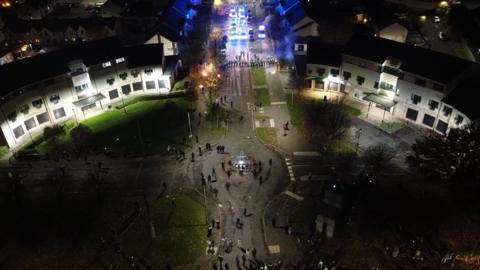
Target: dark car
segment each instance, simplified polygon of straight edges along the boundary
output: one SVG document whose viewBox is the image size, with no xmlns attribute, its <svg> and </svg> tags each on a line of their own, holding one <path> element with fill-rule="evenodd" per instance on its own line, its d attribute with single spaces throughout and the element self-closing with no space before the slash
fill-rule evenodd
<svg viewBox="0 0 480 270">
<path fill-rule="evenodd" d="M 28 162 L 30 161 L 45 160 L 48 158 L 44 155 L 40 154 L 37 150 L 33 149 L 28 149 L 30 150 L 25 150 L 17 152 L 14 156 L 15 160 L 20 161 L 24 161 Z"/>
</svg>

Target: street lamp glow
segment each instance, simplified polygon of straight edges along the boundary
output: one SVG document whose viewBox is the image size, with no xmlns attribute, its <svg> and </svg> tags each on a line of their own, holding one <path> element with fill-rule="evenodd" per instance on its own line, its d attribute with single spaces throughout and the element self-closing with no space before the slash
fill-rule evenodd
<svg viewBox="0 0 480 270">
<path fill-rule="evenodd" d="M 221 78 L 221 75 L 219 74 L 217 74 L 217 78 Z"/>
<path fill-rule="evenodd" d="M 207 77 L 208 75 L 206 71 L 202 71 L 202 75 L 203 77 Z"/>
</svg>

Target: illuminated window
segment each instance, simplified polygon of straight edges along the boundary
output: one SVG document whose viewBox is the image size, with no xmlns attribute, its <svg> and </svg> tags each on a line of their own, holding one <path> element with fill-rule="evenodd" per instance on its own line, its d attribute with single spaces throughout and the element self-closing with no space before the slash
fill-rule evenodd
<svg viewBox="0 0 480 270">
<path fill-rule="evenodd" d="M 119 58 L 115 60 L 117 64 L 120 63 L 124 62 L 125 61 L 124 57 L 120 57 L 122 58 Z"/>
<path fill-rule="evenodd" d="M 102 63 L 102 67 L 104 68 L 109 67 L 111 66 L 111 62 L 109 61 L 107 62 Z"/>
</svg>

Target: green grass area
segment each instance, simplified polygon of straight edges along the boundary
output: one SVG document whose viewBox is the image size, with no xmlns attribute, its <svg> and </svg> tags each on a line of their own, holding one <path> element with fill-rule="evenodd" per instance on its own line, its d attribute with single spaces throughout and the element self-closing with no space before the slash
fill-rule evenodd
<svg viewBox="0 0 480 270">
<path fill-rule="evenodd" d="M 119 154 L 135 155 L 142 153 L 142 141 L 145 154 L 159 153 L 165 150 L 167 145 L 176 145 L 180 147 L 186 143 L 186 137 L 188 132 L 187 123 L 187 111 L 189 107 L 189 102 L 183 98 L 173 98 L 171 99 L 139 100 L 123 108 L 115 108 L 109 111 L 85 120 L 80 123 L 91 129 L 93 133 L 92 144 L 93 148 L 102 148 L 107 146 Z M 66 134 L 60 137 L 56 145 L 49 143 L 41 138 L 36 139 L 36 143 L 25 146 L 24 149 L 34 148 L 42 154 L 47 154 L 52 156 L 52 152 L 74 152 L 74 147 L 70 139 L 70 131 L 75 125 L 68 121 L 64 126 L 66 130 Z M 140 133 L 142 140 L 140 140 Z"/>
<path fill-rule="evenodd" d="M 255 120 L 268 120 L 272 118 L 272 117 L 264 115 L 256 115 L 255 118 Z"/>
<path fill-rule="evenodd" d="M 350 105 L 345 105 L 345 107 L 348 113 L 356 117 L 360 116 L 361 114 L 361 110 L 355 107 L 349 106 Z"/>
<path fill-rule="evenodd" d="M 276 145 L 278 144 L 276 130 L 275 128 L 267 127 L 260 127 L 255 129 L 257 138 L 259 138 L 263 143 L 272 145 Z"/>
<path fill-rule="evenodd" d="M 261 87 L 263 88 L 259 88 L 255 89 L 255 101 L 256 105 L 261 107 L 264 106 L 269 106 L 271 103 L 271 99 L 270 94 L 268 89 Z"/>
<path fill-rule="evenodd" d="M 190 81 L 188 77 L 185 78 L 175 83 L 172 91 L 186 90 L 188 87 L 190 83 Z"/>
<path fill-rule="evenodd" d="M 265 85 L 267 84 L 266 77 L 266 73 L 264 68 L 252 68 L 250 69 L 252 80 L 252 84 L 255 85 Z"/>
<path fill-rule="evenodd" d="M 339 154 L 355 153 L 356 151 L 356 146 L 345 140 L 335 140 L 334 142 L 330 144 L 331 149 L 334 153 Z"/>
<path fill-rule="evenodd" d="M 155 229 L 156 238 L 152 238 L 150 228 L 143 220 L 138 220 L 126 233 L 122 240 L 122 244 L 127 254 L 130 254 L 145 258 L 149 263 L 157 268 L 163 268 L 167 262 L 173 265 L 179 265 L 191 263 L 199 256 L 204 254 L 207 243 L 207 227 L 205 217 L 205 213 L 203 205 L 195 200 L 191 196 L 183 195 L 175 196 L 175 206 L 172 207 L 171 199 L 165 197 L 150 203 L 151 220 Z"/>
<path fill-rule="evenodd" d="M 296 98 L 293 99 L 293 103 L 291 98 L 287 98 L 286 101 L 287 99 L 288 108 L 290 116 L 290 121 L 292 125 L 297 126 L 301 125 L 303 122 L 304 109 L 303 108 L 300 100 Z"/>
<path fill-rule="evenodd" d="M 380 124 L 380 128 L 389 133 L 394 133 L 403 128 L 404 127 L 402 123 L 398 122 L 383 122 Z"/>
<path fill-rule="evenodd" d="M 9 148 L 6 146 L 0 146 L 0 157 L 2 157 L 9 153 Z"/>
</svg>

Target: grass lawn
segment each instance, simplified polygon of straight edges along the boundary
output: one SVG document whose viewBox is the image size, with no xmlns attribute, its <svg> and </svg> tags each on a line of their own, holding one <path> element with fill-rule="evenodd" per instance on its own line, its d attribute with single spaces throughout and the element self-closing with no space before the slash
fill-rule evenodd
<svg viewBox="0 0 480 270">
<path fill-rule="evenodd" d="M 186 89 L 189 85 L 190 81 L 187 76 L 186 78 L 183 79 L 175 83 L 172 91 L 186 90 Z"/>
<path fill-rule="evenodd" d="M 360 116 L 361 114 L 361 110 L 355 107 L 349 106 L 350 105 L 345 105 L 345 107 L 348 113 L 356 117 Z"/>
<path fill-rule="evenodd" d="M 207 237 L 207 228 L 204 208 L 202 204 L 194 200 L 191 196 L 183 195 L 175 196 L 175 206 L 172 207 L 171 200 L 165 197 L 150 203 L 151 220 L 155 229 L 156 238 L 152 239 L 149 226 L 145 220 L 139 219 L 126 233 L 122 242 L 124 248 L 128 254 L 133 254 L 145 258 L 156 269 L 163 268 L 167 262 L 173 265 L 179 265 L 191 263 L 199 256 L 205 253 Z"/>
<path fill-rule="evenodd" d="M 264 115 L 256 115 L 255 118 L 255 120 L 268 120 L 272 118 L 272 117 Z"/>
<path fill-rule="evenodd" d="M 287 102 L 290 116 L 290 121 L 292 125 L 297 126 L 302 124 L 303 122 L 303 117 L 304 111 L 299 99 L 295 98 L 293 100 L 293 104 L 291 98 L 286 98 Z"/>
<path fill-rule="evenodd" d="M 277 139 L 276 129 L 271 127 L 260 127 L 255 129 L 256 133 L 256 136 L 264 143 L 272 145 L 277 145 L 278 142 Z"/>
<path fill-rule="evenodd" d="M 383 122 L 380 124 L 380 128 L 387 132 L 392 134 L 401 129 L 404 127 L 402 123 L 398 122 Z"/>
<path fill-rule="evenodd" d="M 9 148 L 6 146 L 0 146 L 0 157 L 2 157 L 7 154 L 9 153 Z"/>
<path fill-rule="evenodd" d="M 263 88 L 259 88 L 255 89 L 255 101 L 256 105 L 261 106 L 269 106 L 271 103 L 271 99 L 270 94 L 268 89 L 261 87 Z"/>
<path fill-rule="evenodd" d="M 340 140 L 335 140 L 331 145 L 330 143 L 331 149 L 331 150 L 337 154 L 355 153 L 356 147 L 356 146 L 348 142 L 344 139 L 338 139 Z"/>
<path fill-rule="evenodd" d="M 255 85 L 265 85 L 267 84 L 266 79 L 266 73 L 264 68 L 252 68 L 250 69 L 252 80 L 252 84 Z"/>
<path fill-rule="evenodd" d="M 141 144 L 139 138 L 139 131 L 141 133 L 145 151 L 146 154 L 157 153 L 165 150 L 167 145 L 179 145 L 183 144 L 183 137 L 187 135 L 188 131 L 187 122 L 187 111 L 190 103 L 183 98 L 171 98 L 173 99 L 139 100 L 123 108 L 116 108 L 109 111 L 85 120 L 80 123 L 90 128 L 93 132 L 93 137 L 92 141 L 94 147 L 101 147 L 108 146 L 113 149 L 119 151 L 129 154 L 141 154 Z M 59 139 L 60 148 L 68 151 L 73 149 L 70 139 L 69 132 L 71 129 L 70 125 L 66 125 L 67 134 Z M 48 143 L 40 138 L 38 144 L 34 146 L 40 153 L 45 154 L 52 150 Z M 31 147 L 32 145 L 24 147 L 26 148 Z"/>
</svg>

